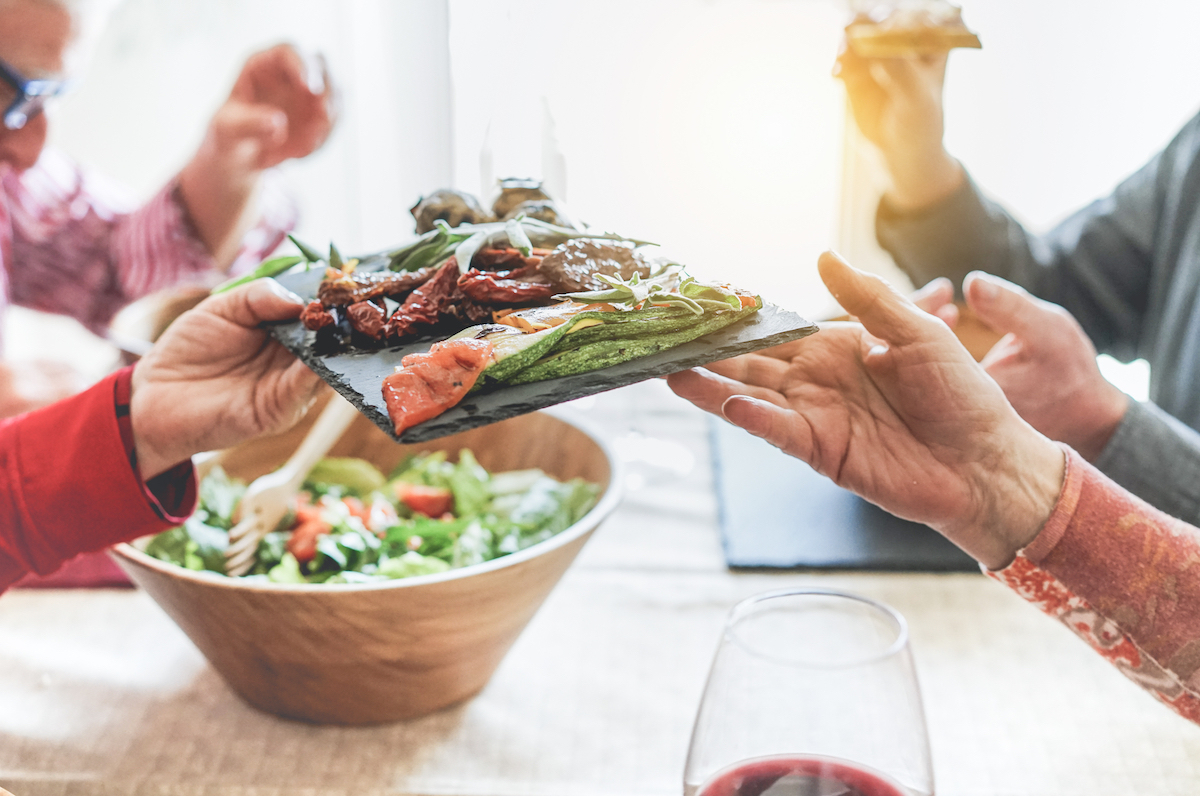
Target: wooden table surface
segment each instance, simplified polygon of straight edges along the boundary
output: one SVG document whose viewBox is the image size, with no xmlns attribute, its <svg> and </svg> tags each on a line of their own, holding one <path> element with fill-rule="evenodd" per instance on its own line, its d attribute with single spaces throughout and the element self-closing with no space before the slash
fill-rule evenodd
<svg viewBox="0 0 1200 796">
<path fill-rule="evenodd" d="M 15 591 L 0 597 L 0 786 L 19 796 L 134 794 L 141 796 L 274 796 L 278 794 L 411 794 L 425 796 L 625 796 L 678 794 L 691 723 L 724 616 L 734 602 L 758 591 L 802 584 L 842 587 L 888 602 L 908 617 L 926 706 L 939 796 L 1112 796 L 1200 794 L 1200 730 L 1150 699 L 1061 627 L 998 585 L 977 575 L 732 574 L 722 564 L 704 419 L 655 381 L 583 400 L 570 409 L 609 435 L 629 467 L 626 501 L 586 548 L 480 696 L 464 705 L 412 722 L 365 728 L 315 727 L 276 719 L 247 707 L 232 694 L 186 638 L 146 595 L 133 591 Z"/>
</svg>

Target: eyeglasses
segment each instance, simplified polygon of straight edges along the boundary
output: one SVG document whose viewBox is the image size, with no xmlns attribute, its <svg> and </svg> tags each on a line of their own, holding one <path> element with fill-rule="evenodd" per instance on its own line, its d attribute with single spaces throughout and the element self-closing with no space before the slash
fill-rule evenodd
<svg viewBox="0 0 1200 796">
<path fill-rule="evenodd" d="M 9 130 L 22 129 L 28 120 L 42 111 L 47 101 L 63 92 L 67 86 L 67 81 L 52 79 L 27 79 L 18 71 L 0 59 L 0 79 L 15 91 L 15 96 L 8 104 L 3 113 L 3 126 Z"/>
</svg>

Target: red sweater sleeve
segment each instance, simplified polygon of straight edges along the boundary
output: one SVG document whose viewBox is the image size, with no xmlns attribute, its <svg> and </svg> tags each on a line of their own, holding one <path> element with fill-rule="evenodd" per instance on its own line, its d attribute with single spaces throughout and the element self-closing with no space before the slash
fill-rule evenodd
<svg viewBox="0 0 1200 796">
<path fill-rule="evenodd" d="M 186 472 L 172 472 L 176 479 L 167 510 L 154 495 L 162 489 L 146 487 L 134 466 L 128 417 L 128 393 L 130 373 L 128 369 L 106 378 L 83 393 L 44 408 L 0 422 L 0 592 L 29 572 L 48 574 L 79 553 L 98 550 L 179 524 L 178 513 L 190 514 L 196 499 L 195 477 L 188 462 Z"/>
<path fill-rule="evenodd" d="M 1200 724 L 1200 565 L 1200 529 L 1164 514 L 1116 485 L 1069 448 L 1066 480 L 1054 511 L 1037 538 L 1004 570 L 987 573 L 1062 622 L 1131 679 L 1186 718 Z"/>
</svg>

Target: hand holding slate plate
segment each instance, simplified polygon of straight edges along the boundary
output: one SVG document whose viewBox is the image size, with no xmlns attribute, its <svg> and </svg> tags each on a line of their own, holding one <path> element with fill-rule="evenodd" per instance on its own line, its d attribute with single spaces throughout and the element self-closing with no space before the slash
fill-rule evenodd
<svg viewBox="0 0 1200 796">
<path fill-rule="evenodd" d="M 396 435 L 383 401 L 381 386 L 384 378 L 391 375 L 406 355 L 425 351 L 442 337 L 426 338 L 379 350 L 320 351 L 315 344 L 317 335 L 298 321 L 273 326 L 270 333 L 381 428 L 402 443 L 419 442 L 464 431 L 574 399 L 797 339 L 818 331 L 816 325 L 794 313 L 769 304 L 747 318 L 688 343 L 594 371 L 525 384 L 497 386 L 468 394 L 460 403 L 440 415 Z M 279 282 L 306 300 L 315 298 L 326 269 L 317 266 L 307 271 L 278 276 Z M 383 269 L 389 260 L 382 256 L 359 263 L 358 272 Z"/>
</svg>

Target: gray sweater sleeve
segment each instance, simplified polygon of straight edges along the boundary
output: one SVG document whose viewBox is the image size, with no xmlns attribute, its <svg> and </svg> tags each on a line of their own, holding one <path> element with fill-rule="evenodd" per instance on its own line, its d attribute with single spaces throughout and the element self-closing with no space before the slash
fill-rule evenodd
<svg viewBox="0 0 1200 796">
<path fill-rule="evenodd" d="M 1137 357 L 1160 321 L 1150 309 L 1164 291 L 1184 289 L 1172 279 L 1169 264 L 1179 259 L 1179 248 L 1189 232 L 1178 219 L 1193 217 L 1200 177 L 1200 116 L 1192 119 L 1162 152 L 1116 188 L 1112 194 L 1080 210 L 1045 235 L 1033 235 L 968 180 L 954 195 L 918 213 L 900 214 L 882 202 L 876 217 L 877 238 L 918 286 L 941 274 L 957 281 L 974 268 L 1000 275 L 1071 311 L 1100 350 L 1125 360 Z M 1200 434 L 1151 403 L 1133 403 L 1095 465 L 1116 482 L 1161 510 L 1192 523 L 1200 522 Z"/>
<path fill-rule="evenodd" d="M 1194 197 L 1180 195 L 1180 173 L 1194 166 L 1200 146 L 1200 118 L 1193 118 L 1164 150 L 1117 187 L 1113 193 L 1081 209 L 1044 235 L 1031 234 L 998 204 L 986 198 L 970 179 L 954 194 L 932 207 L 913 213 L 899 213 L 882 201 L 876 215 L 876 232 L 880 243 L 918 286 L 941 274 L 957 281 L 975 268 L 1004 277 L 1045 299 L 1066 307 L 1079 321 L 1099 350 L 1126 361 L 1138 357 L 1138 346 L 1144 330 L 1151 291 L 1155 288 L 1154 261 L 1178 232 L 1167 228 L 1165 207 L 1195 201 Z"/>
<path fill-rule="evenodd" d="M 1098 469 L 1118 484 L 1164 512 L 1194 525 L 1200 524 L 1200 434 L 1151 403 L 1131 402 L 1122 421 L 1095 463 Z"/>
</svg>

